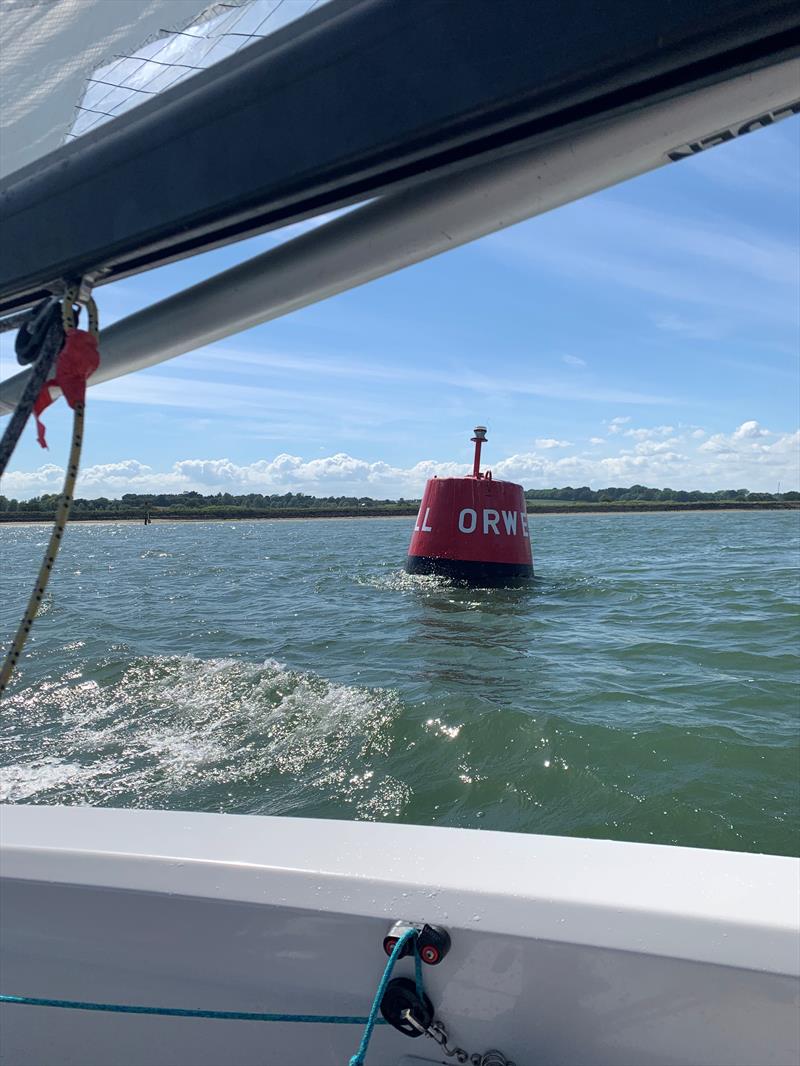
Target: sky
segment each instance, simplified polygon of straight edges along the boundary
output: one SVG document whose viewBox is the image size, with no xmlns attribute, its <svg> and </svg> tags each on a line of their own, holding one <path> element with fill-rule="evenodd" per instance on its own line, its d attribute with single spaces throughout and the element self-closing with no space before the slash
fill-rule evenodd
<svg viewBox="0 0 800 1066">
<path fill-rule="evenodd" d="M 77 495 L 114 497 L 126 492 L 304 492 L 317 495 L 420 496 L 427 476 L 465 473 L 470 463 L 472 427 L 488 425 L 484 457 L 494 476 L 519 481 L 527 488 L 642 484 L 680 489 L 798 490 L 800 305 L 800 118 L 792 118 L 172 361 L 89 390 L 83 468 Z M 295 235 L 293 227 L 97 289 L 101 318 L 107 324 Z M 69 438 L 70 421 L 62 399 L 45 414 L 50 451 L 41 451 L 29 426 L 1 486 L 5 496 L 23 498 L 59 490 Z M 3 378 L 17 371 L 7 336 L 0 341 Z"/>
</svg>

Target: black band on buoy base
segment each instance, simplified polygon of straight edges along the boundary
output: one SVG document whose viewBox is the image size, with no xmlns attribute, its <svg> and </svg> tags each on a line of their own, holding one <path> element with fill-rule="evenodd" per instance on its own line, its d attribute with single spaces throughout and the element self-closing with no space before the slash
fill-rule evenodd
<svg viewBox="0 0 800 1066">
<path fill-rule="evenodd" d="M 532 581 L 534 574 L 533 566 L 526 564 L 458 560 L 429 556 L 416 556 L 408 555 L 405 570 L 410 574 L 438 575 L 476 587 L 511 587 L 525 585 Z"/>
</svg>

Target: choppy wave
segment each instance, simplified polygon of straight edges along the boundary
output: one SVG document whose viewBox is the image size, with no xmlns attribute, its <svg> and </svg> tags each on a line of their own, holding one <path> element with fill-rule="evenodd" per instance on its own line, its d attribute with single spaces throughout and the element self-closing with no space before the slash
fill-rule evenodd
<svg viewBox="0 0 800 1066">
<path fill-rule="evenodd" d="M 10 697 L 5 707 L 6 743 L 19 748 L 21 755 L 34 747 L 47 755 L 13 762 L 0 772 L 0 798 L 11 802 L 34 799 L 39 801 L 177 805 L 185 792 L 196 799 L 204 794 L 217 809 L 240 809 L 245 794 L 247 808 L 265 811 L 284 807 L 283 777 L 292 780 L 288 789 L 313 794 L 334 789 L 352 805 L 357 817 L 395 812 L 411 790 L 388 775 L 362 769 L 371 755 L 391 750 L 391 726 L 399 710 L 394 693 L 333 684 L 318 677 L 289 670 L 273 660 L 257 665 L 231 659 L 201 660 L 188 657 L 154 658 L 104 663 L 104 671 L 116 676 L 109 684 L 85 679 L 81 671 L 59 683 L 43 683 L 34 694 L 27 689 Z M 237 788 L 235 796 L 221 790 Z"/>
</svg>

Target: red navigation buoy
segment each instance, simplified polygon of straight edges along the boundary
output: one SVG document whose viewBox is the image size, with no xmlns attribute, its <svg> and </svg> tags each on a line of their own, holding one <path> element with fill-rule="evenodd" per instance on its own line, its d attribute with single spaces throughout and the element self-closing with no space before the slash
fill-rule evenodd
<svg viewBox="0 0 800 1066">
<path fill-rule="evenodd" d="M 474 432 L 475 454 L 472 474 L 462 478 L 431 478 L 427 483 L 411 540 L 406 567 L 407 572 L 414 574 L 438 574 L 479 586 L 505 586 L 525 583 L 533 577 L 532 550 L 524 490 L 518 484 L 493 479 L 490 471 L 480 473 L 481 446 L 486 440 L 486 428 L 478 425 Z"/>
</svg>

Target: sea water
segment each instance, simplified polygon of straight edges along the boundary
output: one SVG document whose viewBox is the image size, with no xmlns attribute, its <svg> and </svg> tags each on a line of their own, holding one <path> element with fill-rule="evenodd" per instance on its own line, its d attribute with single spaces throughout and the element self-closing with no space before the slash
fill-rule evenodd
<svg viewBox="0 0 800 1066">
<path fill-rule="evenodd" d="M 799 742 L 798 654 L 800 514 L 794 512 L 718 513 L 548 515 L 531 518 L 537 578 L 528 590 L 470 590 L 433 577 L 409 577 L 401 569 L 414 519 L 72 524 L 1 718 L 0 797 L 10 802 L 83 804 L 379 820 L 607 838 L 778 853 L 797 853 Z M 1 526 L 0 641 L 7 641 L 22 614 L 49 532 L 45 525 Z"/>
</svg>

